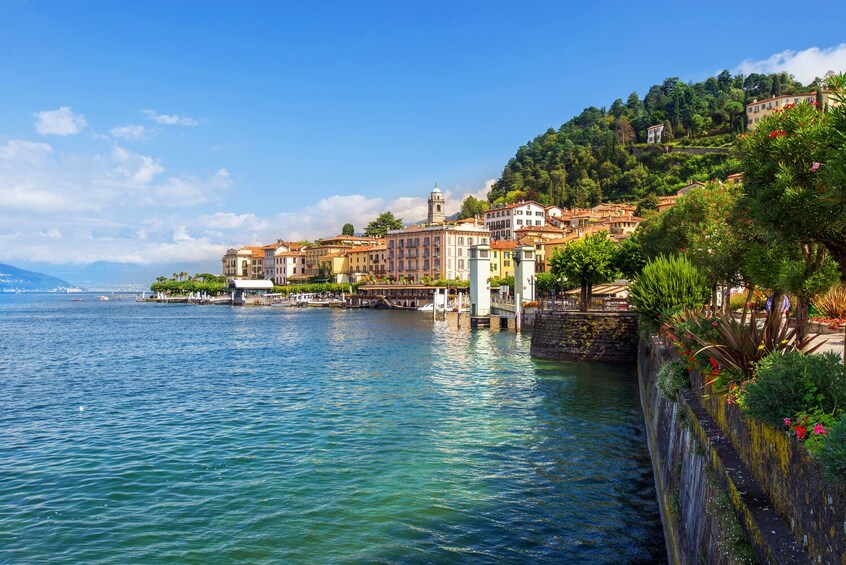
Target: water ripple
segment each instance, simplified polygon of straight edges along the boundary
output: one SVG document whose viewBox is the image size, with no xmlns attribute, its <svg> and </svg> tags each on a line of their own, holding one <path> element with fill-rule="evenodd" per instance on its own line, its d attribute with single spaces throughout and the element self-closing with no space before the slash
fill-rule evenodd
<svg viewBox="0 0 846 565">
<path fill-rule="evenodd" d="M 491 563 L 560 562 L 650 563 L 664 560 L 663 542 L 632 368 L 552 363 L 529 359 L 527 337 L 507 333 L 471 332 L 413 313 L 208 307 L 166 307 L 117 301 L 72 303 L 60 296 L 0 297 L 0 551 L 0 562 L 112 563 L 117 562 Z"/>
</svg>

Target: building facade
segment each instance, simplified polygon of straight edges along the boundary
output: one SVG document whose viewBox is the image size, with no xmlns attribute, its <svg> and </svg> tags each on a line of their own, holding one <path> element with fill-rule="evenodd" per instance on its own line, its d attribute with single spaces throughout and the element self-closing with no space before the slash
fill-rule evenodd
<svg viewBox="0 0 846 565">
<path fill-rule="evenodd" d="M 514 241 L 516 237 L 516 231 L 524 227 L 545 225 L 546 211 L 545 206 L 533 201 L 527 201 L 487 210 L 484 215 L 485 227 L 490 231 L 492 240 L 503 240 Z"/>
<path fill-rule="evenodd" d="M 786 105 L 791 104 L 795 105 L 801 103 L 813 104 L 817 102 L 817 91 L 813 91 L 801 94 L 786 94 L 762 100 L 755 100 L 745 106 L 746 112 L 747 131 L 755 131 L 760 120 L 778 110 L 783 110 Z M 831 107 L 838 104 L 836 100 L 831 96 L 831 93 L 824 90 L 822 94 L 823 104 L 826 107 Z"/>
<path fill-rule="evenodd" d="M 398 280 L 420 282 L 424 277 L 433 280 L 467 280 L 469 276 L 469 247 L 479 243 L 489 243 L 491 233 L 483 226 L 472 220 L 459 223 L 423 226 L 413 226 L 400 230 L 389 231 L 386 237 L 387 275 Z"/>
<path fill-rule="evenodd" d="M 274 256 L 274 271 L 273 280 L 276 285 L 286 285 L 292 282 L 301 282 L 305 274 L 305 254 L 300 251 L 284 251 L 280 248 L 276 252 Z"/>
</svg>

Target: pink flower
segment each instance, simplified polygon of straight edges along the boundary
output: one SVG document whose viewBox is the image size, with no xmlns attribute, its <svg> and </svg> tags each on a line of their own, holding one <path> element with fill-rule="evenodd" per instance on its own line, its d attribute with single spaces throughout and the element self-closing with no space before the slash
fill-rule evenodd
<svg viewBox="0 0 846 565">
<path fill-rule="evenodd" d="M 824 428 L 822 424 L 818 423 L 814 425 L 813 432 L 816 435 L 827 435 L 826 429 Z"/>
<path fill-rule="evenodd" d="M 784 418 L 783 422 L 785 426 L 788 426 L 788 428 L 791 424 L 791 419 L 789 418 Z"/>
<path fill-rule="evenodd" d="M 811 172 L 815 172 L 819 169 L 820 165 L 820 163 L 815 161 L 810 169 Z"/>
</svg>

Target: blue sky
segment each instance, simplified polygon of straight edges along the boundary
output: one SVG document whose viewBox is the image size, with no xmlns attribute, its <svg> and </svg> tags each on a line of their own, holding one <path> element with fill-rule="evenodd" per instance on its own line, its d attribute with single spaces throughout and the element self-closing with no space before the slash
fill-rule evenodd
<svg viewBox="0 0 846 565">
<path fill-rule="evenodd" d="M 625 2 L 354 2 L 54 2 L 5 0 L 0 7 L 0 262 L 85 263 L 96 260 L 148 263 L 218 259 L 227 246 L 336 235 L 347 220 L 360 229 L 386 208 L 410 222 L 425 217 L 425 198 L 437 180 L 455 212 L 466 194 L 481 195 L 520 145 L 550 127 L 557 127 L 588 105 L 603 106 L 673 75 L 692 82 L 720 71 L 787 70 L 803 79 L 846 68 L 846 2 L 746 6 L 735 3 Z"/>
</svg>

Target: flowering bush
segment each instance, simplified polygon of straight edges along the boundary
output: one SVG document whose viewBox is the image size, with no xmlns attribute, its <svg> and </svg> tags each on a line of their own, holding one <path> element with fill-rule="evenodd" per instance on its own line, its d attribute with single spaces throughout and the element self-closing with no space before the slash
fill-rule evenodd
<svg viewBox="0 0 846 565">
<path fill-rule="evenodd" d="M 690 322 L 678 316 L 668 323 L 674 336 L 683 343 L 689 342 L 688 357 L 707 359 L 709 364 L 703 368 L 713 377 L 712 381 L 716 386 L 716 390 L 726 392 L 732 384 L 738 384 L 754 379 L 756 364 L 773 351 L 800 349 L 805 351 L 815 349 L 807 345 L 808 340 L 796 341 L 796 330 L 788 327 L 780 310 L 776 310 L 760 325 L 753 311 L 748 323 L 736 320 L 730 312 L 711 318 L 702 318 L 692 323 L 699 331 L 692 330 Z M 689 312 L 684 315 L 688 318 L 696 315 Z"/>
<path fill-rule="evenodd" d="M 793 418 L 783 418 L 784 426 L 788 428 L 788 433 L 792 433 L 800 440 L 804 441 L 805 446 L 811 454 L 817 456 L 820 452 L 828 436 L 828 432 L 837 421 L 836 417 L 817 408 L 810 413 L 804 412 L 797 413 Z"/>
<path fill-rule="evenodd" d="M 700 340 L 716 340 L 718 323 L 716 319 L 701 317 L 699 311 L 685 310 L 670 317 L 668 321 L 661 327 L 660 331 L 667 339 L 684 362 L 687 369 L 714 376 L 719 372 L 719 364 L 706 353 L 701 352 Z"/>
<path fill-rule="evenodd" d="M 846 324 L 846 318 L 829 318 L 818 316 L 814 316 L 810 319 L 815 322 L 820 323 L 827 325 L 831 329 L 837 329 L 843 327 L 844 324 Z"/>
<path fill-rule="evenodd" d="M 775 352 L 764 358 L 758 366 L 757 376 L 745 386 L 743 411 L 755 419 L 777 426 L 789 426 L 799 439 L 807 439 L 808 435 L 822 435 L 812 431 L 818 423 L 826 429 L 840 416 L 846 403 L 846 375 L 838 354 L 832 352 L 809 355 L 797 351 L 783 353 Z"/>
</svg>

